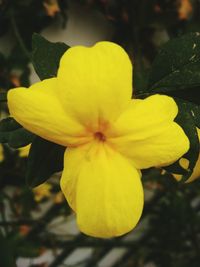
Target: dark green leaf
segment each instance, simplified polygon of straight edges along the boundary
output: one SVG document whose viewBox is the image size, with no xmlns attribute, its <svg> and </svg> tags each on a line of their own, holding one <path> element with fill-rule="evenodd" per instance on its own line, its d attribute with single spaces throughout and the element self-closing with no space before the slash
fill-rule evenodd
<svg viewBox="0 0 200 267">
<path fill-rule="evenodd" d="M 63 161 L 64 153 L 66 148 L 38 137 L 36 137 L 32 143 L 28 159 L 27 173 L 26 176 L 27 184 L 32 187 L 36 186 L 44 182 L 54 173 L 62 170 L 63 168 Z"/>
<path fill-rule="evenodd" d="M 38 34 L 34 34 L 32 38 L 32 59 L 35 70 L 41 80 L 49 78 L 54 77 L 57 75 L 57 71 L 59 66 L 60 58 L 69 47 L 66 44 L 62 43 L 52 43 L 45 39 L 45 38 Z"/>
<path fill-rule="evenodd" d="M 22 128 L 20 124 L 19 124 L 12 118 L 5 118 L 7 119 L 3 119 L 0 123 L 0 143 L 8 143 L 9 146 L 15 148 L 17 148 L 25 146 L 31 143 L 33 139 L 34 135 L 23 128 Z"/>
<path fill-rule="evenodd" d="M 30 244 L 27 243 L 23 246 L 18 246 L 16 250 L 16 253 L 19 257 L 32 258 L 39 256 L 40 252 L 40 248 L 38 248 Z"/>
<path fill-rule="evenodd" d="M 135 66 L 133 74 L 134 79 L 133 80 L 133 95 L 135 95 L 135 97 L 142 98 L 146 96 L 147 87 L 148 83 L 149 74 L 149 70 L 137 70 Z"/>
<path fill-rule="evenodd" d="M 0 231 L 0 266 L 5 267 L 14 267 L 16 266 L 14 257 L 14 253 L 11 245 L 7 239 L 7 237 L 6 239 Z"/>
<path fill-rule="evenodd" d="M 8 63 L 10 67 L 11 65 L 13 69 L 20 69 L 22 70 L 27 67 L 27 65 L 29 62 L 29 60 L 27 56 L 23 51 L 20 45 L 18 44 L 16 44 L 11 51 L 8 58 Z"/>
<path fill-rule="evenodd" d="M 42 183 L 48 179 L 52 174 L 63 169 L 63 158 L 64 152 L 66 148 L 63 147 L 45 140 L 39 137 L 36 137 L 33 142 L 31 147 L 29 156 L 28 161 L 27 173 L 26 177 L 28 185 L 32 186 L 36 186 Z M 44 38 L 38 34 L 34 34 L 32 38 L 32 45 L 33 49 L 32 54 L 32 59 L 34 67 L 37 73 L 41 80 L 48 78 L 55 77 L 59 66 L 60 59 L 64 53 L 64 52 L 70 47 L 63 43 L 52 43 L 48 41 Z"/>
<path fill-rule="evenodd" d="M 179 164 L 179 160 L 177 161 L 173 164 L 165 168 L 168 171 L 173 172 L 171 173 L 183 174 L 183 177 L 181 181 L 185 182 L 191 175 L 192 173 L 198 158 L 199 154 L 199 148 L 200 150 L 198 136 L 196 128 L 198 126 L 199 120 L 198 115 L 199 117 L 199 107 L 194 105 L 194 104 L 178 99 L 176 99 L 177 104 L 179 108 L 179 112 L 178 115 L 175 120 L 183 129 L 187 136 L 190 142 L 190 147 L 188 151 L 183 157 L 189 160 L 189 166 L 187 170 L 183 169 Z"/>
<path fill-rule="evenodd" d="M 7 93 L 3 92 L 4 93 L 0 93 L 0 102 L 6 102 L 7 100 Z"/>
<path fill-rule="evenodd" d="M 194 123 L 196 127 L 200 128 L 200 106 L 193 103 L 184 101 L 179 99 L 179 103 L 182 103 L 189 111 L 187 112 L 191 112 L 191 113 L 193 117 Z"/>
<path fill-rule="evenodd" d="M 22 127 L 19 123 L 14 120 L 15 119 L 11 117 L 7 117 L 9 118 L 6 118 L 0 121 L 0 132 L 3 132 L 12 131 Z"/>
<path fill-rule="evenodd" d="M 152 66 L 152 70 L 150 74 L 149 81 L 149 92 L 158 92 L 163 93 L 170 92 L 176 90 L 181 90 L 190 88 L 195 87 L 200 85 L 200 33 L 191 33 L 181 37 L 171 40 L 160 50 L 160 52 L 155 59 Z"/>
<path fill-rule="evenodd" d="M 7 142 L 9 146 L 15 148 L 19 148 L 27 145 L 31 143 L 33 139 L 34 135 L 23 128 L 21 128 L 14 131 L 10 132 L 9 133 L 9 137 L 8 142 Z"/>
</svg>

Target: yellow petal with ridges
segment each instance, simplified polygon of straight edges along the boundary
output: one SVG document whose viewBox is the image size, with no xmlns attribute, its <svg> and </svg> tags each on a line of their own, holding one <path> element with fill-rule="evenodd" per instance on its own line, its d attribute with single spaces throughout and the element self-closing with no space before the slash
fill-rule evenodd
<svg viewBox="0 0 200 267">
<path fill-rule="evenodd" d="M 124 50 L 116 44 L 109 42 L 100 42 L 92 47 L 85 47 L 79 46 L 68 49 L 61 59 L 58 76 L 60 100 L 69 115 L 70 113 L 94 132 L 99 126 L 99 124 L 105 124 L 116 119 L 121 112 L 125 109 L 131 99 L 132 91 L 132 65 L 128 56 Z"/>
<path fill-rule="evenodd" d="M 51 78 L 37 83 L 33 85 L 29 88 L 19 88 L 13 89 L 8 92 L 8 104 L 10 113 L 23 127 L 32 132 L 48 140 L 65 146 L 70 145 L 75 145 L 84 143 L 90 140 L 90 135 L 86 132 L 84 127 L 73 118 L 68 115 L 63 108 L 57 96 L 58 87 L 56 78 Z"/>
<path fill-rule="evenodd" d="M 77 214 L 77 222 L 81 231 L 86 234 L 97 237 L 107 238 L 122 235 L 132 230 L 135 226 L 140 218 L 143 207 L 143 191 L 139 172 L 122 156 L 113 150 L 103 142 L 95 143 L 77 148 L 72 148 L 66 151 L 65 160 L 65 167 L 61 181 L 61 187 L 64 194 L 70 204 Z"/>
<path fill-rule="evenodd" d="M 186 153 L 189 148 L 189 140 L 180 126 L 173 121 L 177 114 L 178 110 L 176 103 L 172 98 L 162 95 L 155 95 L 149 97 L 144 100 L 132 100 L 132 103 L 128 109 L 124 112 L 121 115 L 115 123 L 112 130 L 110 132 L 111 138 L 108 138 L 108 142 L 121 153 L 130 159 L 136 168 L 141 169 L 157 166 L 167 165 L 173 162 Z"/>
</svg>

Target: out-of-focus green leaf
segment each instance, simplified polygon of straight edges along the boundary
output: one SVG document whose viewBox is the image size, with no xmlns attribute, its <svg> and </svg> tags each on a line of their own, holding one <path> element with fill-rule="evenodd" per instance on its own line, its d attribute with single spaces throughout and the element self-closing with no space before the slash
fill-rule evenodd
<svg viewBox="0 0 200 267">
<path fill-rule="evenodd" d="M 26 240 L 26 238 L 18 233 L 19 232 L 11 231 L 6 238 L 6 242 L 5 241 L 5 237 L 2 238 L 2 236 L 0 236 L 0 242 L 2 240 L 7 244 L 5 244 L 7 248 L 7 251 L 5 255 L 9 258 L 9 255 L 11 255 L 11 259 L 15 257 L 15 258 L 19 257 L 23 257 L 30 258 L 39 256 L 40 249 L 40 245 L 38 244 L 34 244 L 33 242 Z M 15 263 L 12 265 L 8 265 L 8 266 L 8 267 L 12 267 L 16 266 Z M 6 267 L 7 265 L 3 265 L 0 264 L 1 267 Z M 15 261 L 11 261 L 12 264 Z M 1 242 L 0 244 L 0 249 L 1 247 Z M 0 252 L 0 257 L 1 255 L 1 250 Z M 0 262 L 1 264 L 1 260 L 0 258 Z"/>
<path fill-rule="evenodd" d="M 20 45 L 18 44 L 16 44 L 11 51 L 8 58 L 8 63 L 10 67 L 11 65 L 13 69 L 19 69 L 24 70 L 25 66 L 29 63 L 29 59 L 27 58 L 26 54 L 24 54 L 22 49 Z"/>
<path fill-rule="evenodd" d="M 150 92 L 157 93 L 155 92 L 163 93 L 170 92 L 176 90 L 181 90 L 199 86 L 200 84 L 200 33 L 191 33 L 187 34 L 175 39 L 171 40 L 163 46 L 160 51 L 153 63 L 151 73 L 150 71 L 148 90 Z"/>
<path fill-rule="evenodd" d="M 0 143 L 8 143 L 9 146 L 13 148 L 17 148 L 25 146 L 31 143 L 33 139 L 34 135 L 23 128 L 22 128 L 20 124 L 19 124 L 12 118 L 7 118 L 0 121 Z"/>
<path fill-rule="evenodd" d="M 36 137 L 32 143 L 28 159 L 27 173 L 26 176 L 27 184 L 32 187 L 34 187 L 44 182 L 54 173 L 62 170 L 63 168 L 63 161 L 64 153 L 66 148 L 38 137 Z"/>
<path fill-rule="evenodd" d="M 20 246 L 16 248 L 16 254 L 21 257 L 30 258 L 38 257 L 40 252 L 40 248 L 24 242 L 25 244 Z"/>
<path fill-rule="evenodd" d="M 58 42 L 59 43 L 54 43 L 50 42 L 40 35 L 38 34 L 33 34 L 32 41 L 32 59 L 35 70 L 41 80 L 49 78 L 54 77 L 56 76 L 61 56 L 63 55 L 65 51 L 70 47 L 66 45 L 66 44 Z"/>
<path fill-rule="evenodd" d="M 0 230 L 0 266 L 5 267 L 14 267 L 16 266 L 15 262 L 14 253 L 12 247 L 12 246 L 9 242 L 6 237 L 4 237 Z"/>
<path fill-rule="evenodd" d="M 0 102 L 6 102 L 7 100 L 7 93 L 3 92 L 4 93 L 0 93 Z"/>
</svg>

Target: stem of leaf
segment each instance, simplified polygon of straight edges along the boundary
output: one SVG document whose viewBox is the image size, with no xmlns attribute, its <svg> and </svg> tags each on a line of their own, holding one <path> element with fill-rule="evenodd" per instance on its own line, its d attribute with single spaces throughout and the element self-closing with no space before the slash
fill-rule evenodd
<svg viewBox="0 0 200 267">
<path fill-rule="evenodd" d="M 31 60 L 31 56 L 27 48 L 26 49 L 26 45 L 25 45 L 23 40 L 19 32 L 16 22 L 15 18 L 13 14 L 11 14 L 11 24 L 16 38 L 22 50 L 28 59 Z"/>
<path fill-rule="evenodd" d="M 5 223 L 3 226 L 4 226 L 5 233 L 8 234 L 8 225 L 6 223 L 6 218 L 5 210 L 4 203 L 2 203 L 0 208 L 1 210 L 2 223 Z"/>
<path fill-rule="evenodd" d="M 18 221 L 4 221 L 0 222 L 0 226 L 10 226 L 14 227 L 12 226 L 28 225 L 36 224 L 39 222 L 32 220 L 20 220 Z"/>
</svg>

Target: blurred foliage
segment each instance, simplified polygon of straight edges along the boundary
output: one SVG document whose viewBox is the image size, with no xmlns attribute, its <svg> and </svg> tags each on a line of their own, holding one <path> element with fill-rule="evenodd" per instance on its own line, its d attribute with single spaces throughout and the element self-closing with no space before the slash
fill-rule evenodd
<svg viewBox="0 0 200 267">
<path fill-rule="evenodd" d="M 29 85 L 29 69 L 28 64 L 30 61 L 30 57 L 32 34 L 35 32 L 39 32 L 56 21 L 60 21 L 60 27 L 64 26 L 67 18 L 66 14 L 67 6 L 67 0 L 56 1 L 48 0 L 42 1 L 38 0 L 0 0 L 0 37 L 9 36 L 12 43 L 12 49 L 8 56 L 0 53 L 0 88 L 7 89 L 20 85 L 27 86 Z"/>
<path fill-rule="evenodd" d="M 165 168 L 165 171 L 160 169 L 152 169 L 143 171 L 143 182 L 147 192 L 152 195 L 145 205 L 144 212 L 140 223 L 145 225 L 138 239 L 134 241 L 125 241 L 120 238 L 109 240 L 92 239 L 80 234 L 70 241 L 64 236 L 60 236 L 50 231 L 47 225 L 60 214 L 65 220 L 71 212 L 59 189 L 59 176 L 50 177 L 55 173 L 62 170 L 64 148 L 42 139 L 29 133 L 11 118 L 2 119 L 0 123 L 0 186 L 0 209 L 1 215 L 0 228 L 0 266 L 7 267 L 15 267 L 15 260 L 19 257 L 27 257 L 31 258 L 42 254 L 48 249 L 56 250 L 62 248 L 61 252 L 49 267 L 55 267 L 61 265 L 63 261 L 75 248 L 90 246 L 94 248 L 94 253 L 82 266 L 97 266 L 97 262 L 114 247 L 126 247 L 127 251 L 120 261 L 114 264 L 115 267 L 142 267 L 148 263 L 152 263 L 159 267 L 198 267 L 200 260 L 200 189 L 198 180 L 191 184 L 177 183 L 172 177 L 171 172 L 182 173 L 185 180 L 190 176 L 196 162 L 199 152 L 199 143 L 195 127 L 200 127 L 199 115 L 200 61 L 200 1 L 196 0 L 131 0 L 79 0 L 79 4 L 92 10 L 99 10 L 114 28 L 114 35 L 110 38 L 121 45 L 126 49 L 134 63 L 134 97 L 142 98 L 155 93 L 163 93 L 174 97 L 179 107 L 179 114 L 176 120 L 184 129 L 190 140 L 190 149 L 184 157 L 190 161 L 188 170 L 183 169 L 178 162 Z M 60 27 L 67 26 L 67 18 L 68 0 L 0 0 L 0 38 L 9 38 L 12 42 L 12 50 L 7 54 L 0 53 L 0 113 L 3 117 L 7 114 L 6 93 L 9 88 L 29 85 L 29 65 L 31 61 L 38 75 L 42 79 L 55 76 L 57 71 L 59 59 L 68 48 L 67 44 L 59 43 L 51 43 L 37 34 L 51 24 L 59 22 Z M 48 203 L 52 204 L 44 213 L 42 207 Z M 34 218 L 33 213 L 40 214 L 39 220 Z M 33 190 L 28 186 L 37 186 Z"/>
</svg>

